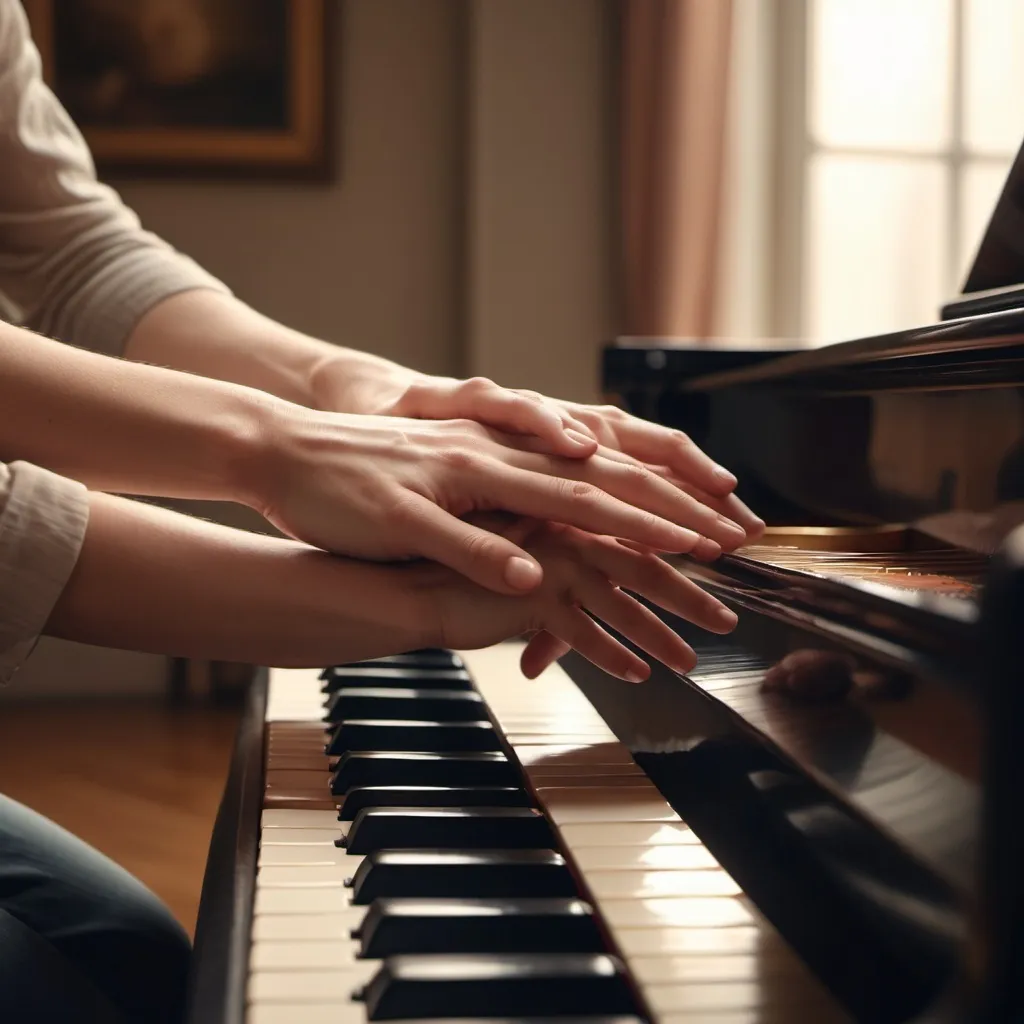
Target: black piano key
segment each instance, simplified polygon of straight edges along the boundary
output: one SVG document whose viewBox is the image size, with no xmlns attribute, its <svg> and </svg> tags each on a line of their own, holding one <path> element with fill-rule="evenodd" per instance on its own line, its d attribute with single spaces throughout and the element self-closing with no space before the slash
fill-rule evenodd
<svg viewBox="0 0 1024 1024">
<path fill-rule="evenodd" d="M 520 781 L 518 769 L 500 752 L 473 752 L 456 754 L 419 752 L 361 752 L 351 751 L 342 754 L 332 777 L 332 794 L 342 795 L 353 787 L 369 785 L 504 786 L 517 786 Z"/>
<path fill-rule="evenodd" d="M 549 849 L 525 849 L 521 850 L 441 851 L 380 851 L 367 855 L 351 879 L 352 903 L 364 906 L 381 897 L 430 897 L 434 898 L 505 897 L 570 897 L 579 895 L 575 880 L 561 854 Z"/>
<path fill-rule="evenodd" d="M 447 669 L 388 667 L 359 667 L 332 670 L 324 680 L 321 688 L 324 693 L 332 693 L 343 687 L 375 687 L 456 690 L 474 690 L 470 675 L 463 669 Z"/>
<path fill-rule="evenodd" d="M 478 1017 L 489 1017 L 498 1012 L 507 1017 L 537 1016 L 542 1017 L 635 1014 L 637 1010 L 624 967 L 615 957 L 602 954 L 508 954 L 501 956 L 472 955 L 389 957 L 361 993 L 370 1020 Z"/>
<path fill-rule="evenodd" d="M 533 808 L 500 807 L 494 808 L 389 808 L 366 808 L 357 814 L 351 825 L 338 843 L 352 854 L 365 854 L 382 850 L 423 849 L 512 849 L 553 847 L 555 842 L 549 822 L 541 812 Z"/>
<path fill-rule="evenodd" d="M 341 688 L 330 694 L 327 700 L 325 717 L 328 722 L 339 722 L 349 718 L 388 718 L 413 720 L 479 721 L 488 719 L 486 706 L 479 693 L 471 690 L 418 689 L 414 688 L 353 686 Z"/>
<path fill-rule="evenodd" d="M 426 752 L 443 750 L 453 752 L 495 751 L 500 749 L 501 743 L 490 722 L 403 721 L 385 720 L 347 720 L 337 726 L 327 746 L 327 753 L 332 756 L 342 754 L 346 751 L 387 751 Z"/>
<path fill-rule="evenodd" d="M 325 667 L 319 675 L 322 681 L 334 672 L 345 669 L 357 667 L 459 668 L 465 667 L 461 658 L 453 652 L 435 648 L 428 648 L 404 653 Z"/>
<path fill-rule="evenodd" d="M 374 900 L 354 936 L 359 941 L 361 957 L 375 959 L 406 954 L 604 952 L 605 944 L 591 906 L 578 898 L 470 899 L 388 899 Z"/>
<path fill-rule="evenodd" d="M 339 813 L 339 820 L 351 821 L 361 809 L 368 807 L 403 806 L 418 806 L 437 807 L 512 806 L 523 807 L 532 805 L 532 800 L 524 789 L 517 787 L 494 787 L 474 786 L 452 787 L 428 786 L 359 786 L 346 792 Z"/>
</svg>

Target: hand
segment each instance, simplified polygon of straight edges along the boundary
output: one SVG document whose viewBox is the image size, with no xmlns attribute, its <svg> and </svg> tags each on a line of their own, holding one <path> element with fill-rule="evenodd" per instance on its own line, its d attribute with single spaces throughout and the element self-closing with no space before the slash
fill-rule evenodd
<svg viewBox="0 0 1024 1024">
<path fill-rule="evenodd" d="M 630 591 L 714 633 L 728 633 L 736 624 L 736 615 L 658 557 L 629 549 L 607 537 L 599 537 L 574 528 L 522 521 L 504 535 L 517 539 L 544 568 L 544 582 L 528 596 L 509 597 L 483 591 L 437 566 L 417 567 L 419 585 L 426 599 L 426 614 L 434 616 L 434 634 L 441 646 L 468 649 L 484 647 L 524 632 L 539 631 L 536 636 L 550 636 L 612 675 L 631 682 L 641 682 L 649 676 L 649 665 L 610 635 L 596 620 L 607 624 L 644 651 L 681 673 L 690 672 L 696 663 L 695 651 L 653 612 L 624 591 Z"/>
<path fill-rule="evenodd" d="M 451 567 L 481 585 L 503 593 L 520 593 L 539 584 L 541 571 L 535 559 L 510 540 L 461 520 L 472 512 L 496 510 L 566 524 L 661 551 L 688 553 L 707 560 L 743 541 L 743 529 L 638 464 L 602 449 L 586 460 L 572 460 L 530 451 L 531 439 L 501 434 L 471 421 L 429 421 L 319 413 L 277 401 L 266 408 L 264 453 L 253 474 L 249 503 L 286 534 L 328 551 L 366 559 L 389 560 L 424 557 Z"/>
<path fill-rule="evenodd" d="M 594 454 L 599 443 L 609 453 L 616 452 L 648 466 L 702 503 L 740 524 L 747 536 L 726 549 L 755 541 L 763 534 L 765 523 L 732 494 L 737 478 L 710 458 L 682 432 L 639 419 L 613 406 L 593 406 L 551 399 L 531 391 L 506 389 L 485 378 L 459 379 L 425 375 L 383 362 L 367 378 L 348 382 L 344 392 L 338 391 L 339 402 L 371 414 L 428 419 L 470 419 L 508 433 L 531 435 L 541 442 L 545 451 L 568 458 L 584 458 Z"/>
</svg>

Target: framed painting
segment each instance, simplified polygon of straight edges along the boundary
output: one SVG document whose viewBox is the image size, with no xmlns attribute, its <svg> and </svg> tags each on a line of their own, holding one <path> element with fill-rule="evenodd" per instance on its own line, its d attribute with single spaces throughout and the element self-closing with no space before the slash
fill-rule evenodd
<svg viewBox="0 0 1024 1024">
<path fill-rule="evenodd" d="M 335 0 L 24 0 L 47 81 L 85 135 L 99 167 L 105 171 L 174 175 L 190 173 L 326 178 L 330 172 L 328 63 L 329 7 Z"/>
</svg>

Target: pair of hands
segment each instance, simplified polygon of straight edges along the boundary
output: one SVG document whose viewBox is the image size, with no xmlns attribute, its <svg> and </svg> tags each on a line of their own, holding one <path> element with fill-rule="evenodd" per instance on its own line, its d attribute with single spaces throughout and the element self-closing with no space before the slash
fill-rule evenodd
<svg viewBox="0 0 1024 1024">
<path fill-rule="evenodd" d="M 710 560 L 759 536 L 764 524 L 731 493 L 737 481 L 683 435 L 609 407 L 583 406 L 501 388 L 489 381 L 427 377 L 396 368 L 356 388 L 347 380 L 344 404 L 361 414 L 315 413 L 282 403 L 274 407 L 269 433 L 271 466 L 255 506 L 285 533 L 331 552 L 375 560 L 427 559 L 459 574 L 428 568 L 419 573 L 439 595 L 432 609 L 445 646 L 482 646 L 522 632 L 535 632 L 523 658 L 523 671 L 531 677 L 573 647 L 614 675 L 636 681 L 647 676 L 647 665 L 620 645 L 581 608 L 617 629 L 644 650 L 682 672 L 693 667 L 693 651 L 650 612 L 618 588 L 624 587 L 712 631 L 725 632 L 735 624 L 735 616 L 651 553 L 672 552 Z"/>
</svg>

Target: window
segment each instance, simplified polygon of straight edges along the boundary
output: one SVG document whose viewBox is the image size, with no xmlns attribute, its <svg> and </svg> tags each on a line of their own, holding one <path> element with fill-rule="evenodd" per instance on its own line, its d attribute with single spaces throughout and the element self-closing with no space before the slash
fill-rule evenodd
<svg viewBox="0 0 1024 1024">
<path fill-rule="evenodd" d="M 940 304 L 959 291 L 1012 159 L 1024 135 L 1024 2 L 1013 0 L 781 0 L 777 33 L 780 118 L 779 243 L 775 325 L 777 332 L 832 341 L 935 321 Z"/>
</svg>

